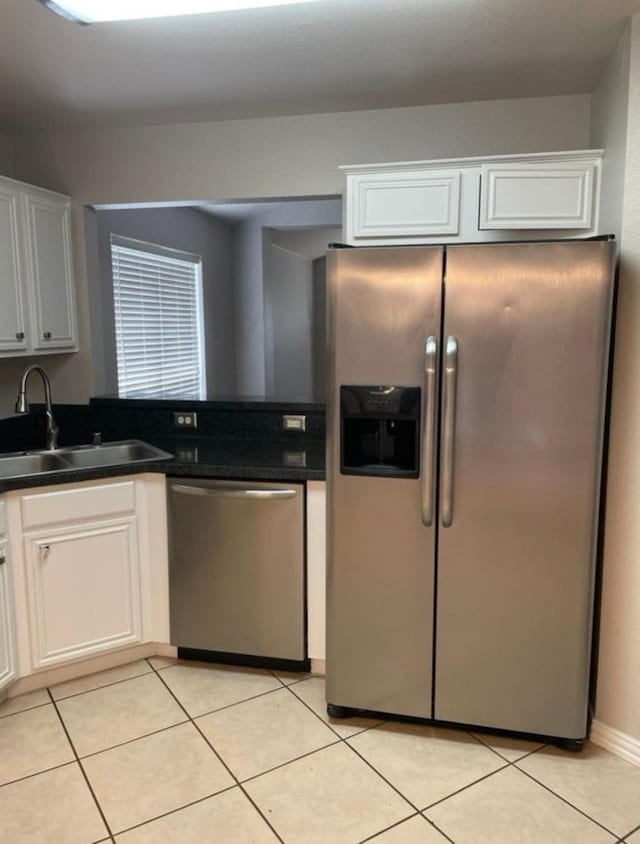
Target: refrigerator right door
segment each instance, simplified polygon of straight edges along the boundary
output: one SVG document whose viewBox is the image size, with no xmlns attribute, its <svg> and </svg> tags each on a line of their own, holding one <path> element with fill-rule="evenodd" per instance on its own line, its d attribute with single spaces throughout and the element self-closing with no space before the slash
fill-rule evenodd
<svg viewBox="0 0 640 844">
<path fill-rule="evenodd" d="M 440 524 L 437 581 L 434 716 L 438 720 L 580 740 L 586 733 L 599 498 L 614 266 L 614 244 L 603 240 L 449 247 L 447 251 L 444 318 L 440 474 Z"/>
</svg>

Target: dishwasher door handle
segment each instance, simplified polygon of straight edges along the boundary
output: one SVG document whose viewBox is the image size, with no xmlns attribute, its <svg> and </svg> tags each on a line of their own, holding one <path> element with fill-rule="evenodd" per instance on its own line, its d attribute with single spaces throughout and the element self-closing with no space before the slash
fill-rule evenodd
<svg viewBox="0 0 640 844">
<path fill-rule="evenodd" d="M 248 499 L 289 499 L 295 497 L 298 491 L 294 489 L 238 489 L 223 487 L 208 487 L 206 488 L 178 484 L 170 486 L 170 489 L 178 494 L 182 494 L 225 498 Z"/>
</svg>

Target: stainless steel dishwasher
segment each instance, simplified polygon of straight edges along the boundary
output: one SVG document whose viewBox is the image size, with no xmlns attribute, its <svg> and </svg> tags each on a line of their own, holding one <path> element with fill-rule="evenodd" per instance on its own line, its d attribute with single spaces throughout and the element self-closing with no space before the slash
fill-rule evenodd
<svg viewBox="0 0 640 844">
<path fill-rule="evenodd" d="M 304 489 L 302 484 L 224 481 L 185 478 L 168 480 L 171 641 L 183 657 L 238 663 L 307 669 L 305 625 L 304 522 Z"/>
</svg>

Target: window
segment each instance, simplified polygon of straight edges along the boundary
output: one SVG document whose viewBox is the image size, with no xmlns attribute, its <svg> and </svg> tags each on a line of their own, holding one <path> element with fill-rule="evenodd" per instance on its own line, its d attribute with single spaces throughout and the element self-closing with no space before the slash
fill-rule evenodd
<svg viewBox="0 0 640 844">
<path fill-rule="evenodd" d="M 177 397 L 184 395 L 203 397 L 205 390 L 205 372 L 203 334 L 201 257 L 111 235 L 111 242 L 118 391 L 120 396 L 158 396 Z"/>
</svg>

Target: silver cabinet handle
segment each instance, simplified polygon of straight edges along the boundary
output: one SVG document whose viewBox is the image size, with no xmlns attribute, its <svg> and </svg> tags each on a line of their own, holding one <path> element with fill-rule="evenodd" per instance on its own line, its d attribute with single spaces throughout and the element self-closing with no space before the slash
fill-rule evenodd
<svg viewBox="0 0 640 844">
<path fill-rule="evenodd" d="M 434 335 L 427 337 L 425 344 L 425 378 L 422 416 L 423 420 L 422 453 L 422 521 L 425 526 L 431 526 L 433 521 L 434 456 L 435 450 L 435 408 L 436 386 L 437 350 L 437 341 Z"/>
<path fill-rule="evenodd" d="M 453 519 L 453 471 L 454 449 L 457 369 L 458 345 L 456 337 L 450 336 L 446 340 L 444 375 L 444 421 L 442 467 L 442 523 L 444 527 L 450 527 Z"/>
<path fill-rule="evenodd" d="M 189 495 L 244 499 L 285 499 L 294 497 L 298 491 L 294 489 L 234 489 L 222 487 L 195 487 L 184 485 L 173 485 L 169 488 L 176 493 Z"/>
<path fill-rule="evenodd" d="M 39 547 L 41 559 L 45 559 L 48 557 L 50 550 L 50 544 L 46 543 L 47 544 L 41 544 Z"/>
</svg>

